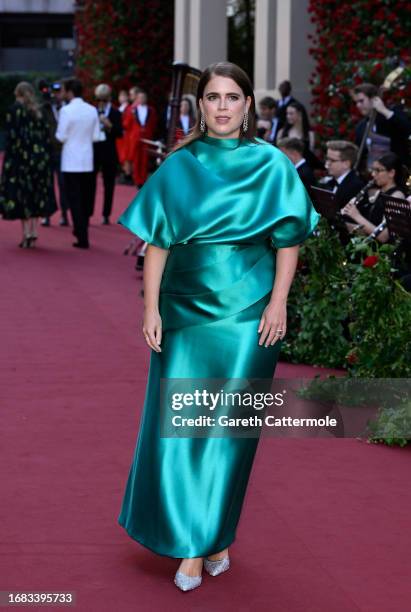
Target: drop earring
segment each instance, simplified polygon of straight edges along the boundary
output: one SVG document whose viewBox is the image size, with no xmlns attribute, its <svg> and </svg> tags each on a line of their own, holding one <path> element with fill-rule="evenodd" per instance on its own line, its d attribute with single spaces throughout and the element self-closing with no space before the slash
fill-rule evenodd
<svg viewBox="0 0 411 612">
<path fill-rule="evenodd" d="M 203 113 L 201 113 L 200 126 L 200 131 L 204 133 L 206 128 L 205 121 L 205 119 Z"/>
<path fill-rule="evenodd" d="M 244 133 L 247 132 L 248 128 L 248 113 L 245 113 L 244 116 L 242 128 Z"/>
</svg>

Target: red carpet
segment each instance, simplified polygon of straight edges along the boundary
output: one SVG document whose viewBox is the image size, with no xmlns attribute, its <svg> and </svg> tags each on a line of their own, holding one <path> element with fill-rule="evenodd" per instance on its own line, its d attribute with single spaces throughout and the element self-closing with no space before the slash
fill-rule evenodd
<svg viewBox="0 0 411 612">
<path fill-rule="evenodd" d="M 0 221 L 1 255 L 1 378 L 2 412 L 0 590 L 18 591 L 77 592 L 77 610 L 88 612 L 183 610 L 310 612 L 404 612 L 410 608 L 410 450 L 392 449 L 353 440 L 317 439 L 262 439 L 256 459 L 235 544 L 231 548 L 232 570 L 216 579 L 205 575 L 202 586 L 194 592 L 182 594 L 171 581 L 179 561 L 155 555 L 131 540 L 116 522 L 135 443 L 149 357 L 140 333 L 142 301 L 133 258 L 121 255 L 130 235 L 120 226 L 101 227 L 99 213 L 92 222 L 90 251 L 74 250 L 71 229 L 57 226 L 58 214 L 54 215 L 51 228 L 42 228 L 36 249 L 19 250 L 20 223 Z M 115 219 L 133 196 L 133 188 L 117 188 Z M 280 365 L 278 376 L 306 376 L 318 370 Z"/>
</svg>

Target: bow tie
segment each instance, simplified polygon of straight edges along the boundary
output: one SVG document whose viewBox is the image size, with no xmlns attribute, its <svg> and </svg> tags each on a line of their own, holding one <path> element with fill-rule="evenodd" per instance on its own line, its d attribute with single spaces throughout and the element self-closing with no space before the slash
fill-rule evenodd
<svg viewBox="0 0 411 612">
<path fill-rule="evenodd" d="M 337 180 L 334 178 L 333 178 L 326 182 L 326 188 L 333 190 L 336 186 L 338 189 L 339 184 Z"/>
</svg>

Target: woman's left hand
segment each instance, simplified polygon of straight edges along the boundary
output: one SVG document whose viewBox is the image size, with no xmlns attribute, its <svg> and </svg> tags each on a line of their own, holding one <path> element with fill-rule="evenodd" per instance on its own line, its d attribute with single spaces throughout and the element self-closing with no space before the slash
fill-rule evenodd
<svg viewBox="0 0 411 612">
<path fill-rule="evenodd" d="M 271 300 L 264 310 L 262 315 L 258 329 L 258 333 L 261 333 L 259 345 L 264 345 L 267 347 L 274 344 L 279 340 L 283 339 L 286 333 L 287 323 L 287 311 L 286 302 L 273 302 Z"/>
</svg>

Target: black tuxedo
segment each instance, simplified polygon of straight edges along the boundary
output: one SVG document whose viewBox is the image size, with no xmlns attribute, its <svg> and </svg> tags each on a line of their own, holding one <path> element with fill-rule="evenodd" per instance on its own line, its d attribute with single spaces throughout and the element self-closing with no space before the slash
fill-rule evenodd
<svg viewBox="0 0 411 612">
<path fill-rule="evenodd" d="M 355 171 L 351 170 L 340 184 L 333 178 L 321 186 L 323 188 L 333 190 L 334 186 L 338 186 L 335 192 L 336 201 L 340 209 L 344 207 L 361 189 L 365 184 Z M 335 225 L 331 222 L 329 222 L 331 227 L 338 232 L 339 238 L 342 244 L 345 245 L 350 242 L 350 235 L 347 230 L 343 225 Z M 351 219 L 344 214 L 343 219 L 347 221 Z"/>
<path fill-rule="evenodd" d="M 112 126 L 111 130 L 105 130 L 106 140 L 100 142 L 94 143 L 94 160 L 101 164 L 109 162 L 117 164 L 118 161 L 116 145 L 116 139 L 122 137 L 123 133 L 122 128 L 122 116 L 119 110 L 112 107 L 107 117 L 110 122 L 111 122 Z"/>
<path fill-rule="evenodd" d="M 62 106 L 53 105 L 52 102 L 47 100 L 42 106 L 43 114 L 48 126 L 51 144 L 51 162 L 53 170 L 56 174 L 59 188 L 59 202 L 62 213 L 66 216 L 69 209 L 69 205 L 64 187 L 63 174 L 61 171 L 61 156 L 62 144 L 55 136 L 58 122 L 54 113 L 53 106 L 57 109 L 57 114 L 61 107 Z"/>
<path fill-rule="evenodd" d="M 343 208 L 362 188 L 365 184 L 363 180 L 359 177 L 355 171 L 351 170 L 339 185 L 335 179 L 332 179 L 321 186 L 332 191 L 336 185 L 337 189 L 335 193 L 336 200 L 340 208 Z"/>
<path fill-rule="evenodd" d="M 281 126 L 281 124 L 277 117 L 274 117 L 271 121 L 271 125 L 269 134 L 270 138 L 265 142 L 268 142 L 274 145 L 276 144 L 278 133 Z M 259 127 L 261 128 L 257 128 L 257 132 L 256 133 L 257 137 L 264 138 L 265 135 L 267 130 L 263 127 Z M 271 134 L 273 126 L 273 122 L 277 123 L 276 124 L 274 132 L 273 137 L 271 137 Z M 257 115 L 256 118 L 257 121 L 262 118 Z"/>
<path fill-rule="evenodd" d="M 104 188 L 104 194 L 103 217 L 109 217 L 111 213 L 118 162 L 116 143 L 116 139 L 121 137 L 123 133 L 122 128 L 122 116 L 120 111 L 111 106 L 110 110 L 107 116 L 112 125 L 111 130 L 105 130 L 106 139 L 100 142 L 94 143 L 94 186 L 93 205 L 91 213 L 93 215 L 97 173 L 102 172 Z"/>
<path fill-rule="evenodd" d="M 313 170 L 306 160 L 305 162 L 296 169 L 304 185 L 309 193 L 311 192 L 311 187 L 316 185 L 316 181 L 315 176 Z"/>
<path fill-rule="evenodd" d="M 411 133 L 411 122 L 401 108 L 396 107 L 392 109 L 394 113 L 390 119 L 386 119 L 382 114 L 377 113 L 375 123 L 376 133 L 391 138 L 391 143 L 390 147 L 392 152 L 397 154 L 405 165 L 410 164 L 409 147 L 409 142 L 408 138 Z M 368 117 L 364 117 L 357 125 L 355 129 L 355 141 L 358 146 L 361 144 L 362 138 L 368 122 Z"/>
</svg>

